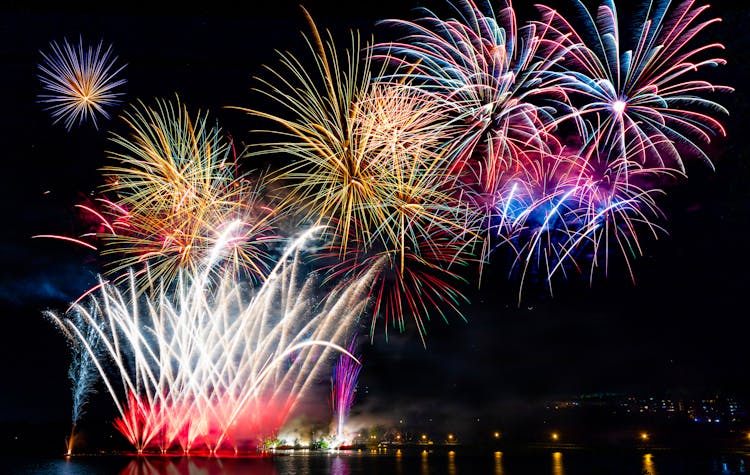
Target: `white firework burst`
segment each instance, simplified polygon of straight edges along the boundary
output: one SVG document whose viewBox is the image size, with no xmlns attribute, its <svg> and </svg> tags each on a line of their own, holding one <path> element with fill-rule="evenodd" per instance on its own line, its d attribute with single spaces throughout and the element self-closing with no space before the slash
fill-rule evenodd
<svg viewBox="0 0 750 475">
<path fill-rule="evenodd" d="M 39 95 L 39 101 L 48 106 L 44 109 L 50 111 L 55 124 L 62 121 L 68 131 L 75 124 L 90 120 L 98 130 L 97 116 L 110 117 L 106 109 L 121 103 L 119 97 L 124 94 L 117 89 L 127 81 L 117 77 L 126 66 L 116 64 L 118 58 L 112 54 L 111 44 L 105 48 L 101 40 L 97 46 L 85 46 L 83 39 L 79 38 L 78 45 L 73 45 L 64 38 L 62 46 L 54 41 L 50 43 L 50 52 L 41 52 L 43 60 L 38 66 L 39 72 L 38 77 L 45 93 Z"/>
</svg>

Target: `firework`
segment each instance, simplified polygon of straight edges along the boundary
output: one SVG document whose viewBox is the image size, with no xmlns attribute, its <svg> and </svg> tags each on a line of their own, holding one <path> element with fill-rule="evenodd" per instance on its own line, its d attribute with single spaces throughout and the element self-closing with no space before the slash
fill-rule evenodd
<svg viewBox="0 0 750 475">
<path fill-rule="evenodd" d="M 700 70 L 725 64 L 724 58 L 711 56 L 715 50 L 724 50 L 720 43 L 696 44 L 698 35 L 721 19 L 701 19 L 708 6 L 697 6 L 693 0 L 685 1 L 672 8 L 670 0 L 649 2 L 642 7 L 634 22 L 637 28 L 632 49 L 626 49 L 620 35 L 618 16 L 613 2 L 608 0 L 599 5 L 594 15 L 581 1 L 577 2 L 584 30 L 593 34 L 582 37 L 568 21 L 549 8 L 541 7 L 547 22 L 552 26 L 567 53 L 563 68 L 551 73 L 563 80 L 565 89 L 571 96 L 577 108 L 572 115 L 561 117 L 559 121 L 571 119 L 591 121 L 597 125 L 595 135 L 583 138 L 594 143 L 614 161 L 624 157 L 622 173 L 627 173 L 633 162 L 643 167 L 670 168 L 685 174 L 684 155 L 699 156 L 710 165 L 711 161 L 703 149 L 713 136 L 726 134 L 724 128 L 711 112 L 728 114 L 726 108 L 705 96 L 715 93 L 731 92 L 731 88 L 695 78 L 694 74 Z"/>
<path fill-rule="evenodd" d="M 337 49 L 330 38 L 324 45 L 312 21 L 313 39 L 308 41 L 321 76 L 317 79 L 309 76 L 299 60 L 290 55 L 282 55 L 283 71 L 270 70 L 284 87 L 280 88 L 265 80 L 266 89 L 257 89 L 294 115 L 291 119 L 251 109 L 242 109 L 251 114 L 271 120 L 285 129 L 272 131 L 287 140 L 263 144 L 264 149 L 256 153 L 281 153 L 299 159 L 275 174 L 274 179 L 284 183 L 291 190 L 286 205 L 300 207 L 300 220 L 327 225 L 344 254 L 352 242 L 371 243 L 383 240 L 389 248 L 394 241 L 403 248 L 406 234 L 397 223 L 403 221 L 402 217 L 393 218 L 392 209 L 404 209 L 389 203 L 400 202 L 409 206 L 407 194 L 428 196 L 423 202 L 438 202 L 445 195 L 433 196 L 440 180 L 444 180 L 441 146 L 447 135 L 443 129 L 444 115 L 443 110 L 399 84 L 372 83 L 369 56 L 361 57 L 359 51 L 365 48 L 354 34 L 345 65 L 340 65 Z M 411 206 L 411 214 L 422 212 L 421 206 Z"/>
<path fill-rule="evenodd" d="M 658 206 L 657 197 L 665 192 L 665 186 L 686 175 L 682 155 L 695 153 L 711 163 L 699 144 L 708 144 L 712 135 L 725 133 L 718 120 L 695 110 L 726 111 L 715 102 L 699 97 L 700 93 L 727 92 L 731 89 L 686 76 L 704 67 L 724 64 L 722 59 L 705 57 L 712 50 L 723 48 L 718 44 L 710 44 L 691 49 L 695 36 L 717 20 L 697 21 L 706 8 L 694 8 L 694 2 L 684 2 L 670 13 L 668 1 L 652 4 L 641 12 L 643 22 L 635 37 L 635 49 L 624 51 L 619 35 L 617 16 L 613 2 L 604 2 L 593 16 L 585 8 L 586 31 L 594 31 L 593 42 L 587 43 L 558 12 L 542 6 L 548 39 L 566 52 L 566 59 L 555 63 L 544 75 L 553 75 L 569 97 L 573 110 L 556 118 L 550 126 L 578 134 L 560 138 L 560 142 L 579 143 L 559 154 L 559 144 L 538 156 L 536 163 L 523 161 L 523 175 L 504 174 L 501 196 L 514 196 L 513 201 L 505 202 L 512 215 L 503 217 L 503 223 L 514 223 L 506 234 L 515 245 L 516 258 L 513 268 L 520 281 L 519 294 L 528 275 L 541 275 L 551 291 L 551 279 L 554 274 L 589 267 L 590 280 L 596 268 L 603 268 L 606 275 L 611 255 L 620 255 L 633 282 L 631 259 L 643 253 L 639 235 L 656 237 L 666 231 L 659 222 L 664 216 Z M 575 128 L 563 127 L 569 121 L 575 121 Z"/>
<path fill-rule="evenodd" d="M 552 278 L 558 273 L 567 277 L 570 270 L 582 273 L 588 267 L 589 278 L 593 279 L 594 271 L 600 267 L 607 273 L 612 254 L 621 256 L 632 278 L 631 259 L 642 254 L 639 235 L 644 233 L 656 237 L 664 231 L 658 222 L 664 217 L 655 199 L 664 192 L 656 186 L 670 170 L 637 169 L 633 165 L 628 172 L 629 181 L 609 167 L 602 167 L 602 162 L 583 153 L 590 150 L 583 150 L 577 153 L 563 149 L 557 154 L 546 155 L 528 162 L 528 166 L 509 179 L 499 201 L 492 227 L 503 238 L 498 245 L 511 245 L 513 258 L 510 274 L 516 277 L 518 284 L 518 298 L 520 303 L 524 286 L 530 278 L 541 280 L 552 294 Z M 614 170 L 620 170 L 620 163 L 614 163 Z"/>
<path fill-rule="evenodd" d="M 210 126 L 207 114 L 199 113 L 191 119 L 186 107 L 177 99 L 173 101 L 159 100 L 153 108 L 141 103 L 123 116 L 131 131 L 129 138 L 114 134 L 113 139 L 119 150 L 110 152 L 110 158 L 116 163 L 100 169 L 106 180 L 102 191 L 113 198 L 100 200 L 100 212 L 88 209 L 101 219 L 102 230 L 97 235 L 103 242 L 101 254 L 108 258 L 109 272 L 114 274 L 148 263 L 152 277 L 170 279 L 182 268 L 194 268 L 209 258 L 210 253 L 219 252 L 225 265 L 240 274 L 262 280 L 270 270 L 272 244 L 278 240 L 271 223 L 274 212 L 263 200 L 264 184 L 263 174 L 256 177 L 238 176 L 231 153 L 233 149 L 218 126 Z"/>
<path fill-rule="evenodd" d="M 408 78 L 410 82 L 452 112 L 455 132 L 452 174 L 459 172 L 478 148 L 483 149 L 488 137 L 501 137 L 510 162 L 531 148 L 544 148 L 544 137 L 539 135 L 556 109 L 540 105 L 540 100 L 556 99 L 562 96 L 557 79 L 543 73 L 561 59 L 562 49 L 543 48 L 546 26 L 530 23 L 520 28 L 511 2 L 505 2 L 497 13 L 487 4 L 484 11 L 471 0 L 461 0 L 452 5 L 459 17 L 444 19 L 424 8 L 425 16 L 416 21 L 395 19 L 386 21 L 387 25 L 409 32 L 402 42 L 375 45 L 377 56 L 390 64 L 398 64 L 404 73 L 390 73 L 389 77 Z"/>
<path fill-rule="evenodd" d="M 280 152 L 299 159 L 298 163 L 282 169 L 277 180 L 292 180 L 290 198 L 296 206 L 302 206 L 303 218 L 318 224 L 334 224 L 335 234 L 340 235 L 344 248 L 351 239 L 369 240 L 368 225 L 381 221 L 377 209 L 367 205 L 377 200 L 377 182 L 381 164 L 369 159 L 367 152 L 367 136 L 358 136 L 354 130 L 353 119 L 358 98 L 367 90 L 370 80 L 369 62 L 359 56 L 360 39 L 353 33 L 351 50 L 347 54 L 347 63 L 340 64 L 337 50 L 330 40 L 324 44 L 314 24 L 310 19 L 313 31 L 312 39 L 305 37 L 313 54 L 319 77 L 312 77 L 297 58 L 288 53 L 281 55 L 282 71 L 269 70 L 282 86 L 278 87 L 268 80 L 260 80 L 265 87 L 258 90 L 291 114 L 291 120 L 282 116 L 244 108 L 246 112 L 271 120 L 284 129 L 273 131 L 282 138 L 277 142 L 264 144 L 259 153 Z M 360 221 L 361 226 L 352 226 L 353 221 Z"/>
<path fill-rule="evenodd" d="M 336 427 L 336 444 L 339 445 L 345 441 L 344 427 L 346 419 L 353 403 L 356 391 L 358 377 L 362 367 L 361 359 L 355 350 L 356 340 L 353 338 L 347 348 L 348 352 L 361 360 L 359 361 L 355 360 L 345 354 L 342 354 L 334 367 L 333 375 L 331 379 L 332 384 L 331 401 L 334 412 L 334 419 Z"/>
<path fill-rule="evenodd" d="M 175 284 L 152 282 L 153 292 L 140 298 L 133 277 L 124 293 L 112 285 L 103 285 L 88 308 L 77 303 L 72 312 L 73 317 L 49 316 L 88 352 L 120 415 L 114 425 L 139 452 L 150 451 L 240 450 L 258 446 L 265 438 L 274 436 L 310 386 L 326 367 L 332 351 L 341 351 L 353 358 L 341 345 L 351 337 L 357 318 L 366 302 L 367 279 L 331 291 L 323 298 L 316 294 L 320 290 L 314 274 L 308 276 L 299 253 L 313 230 L 294 241 L 260 289 L 250 289 L 236 282 L 228 272 L 218 283 L 208 280 L 211 261 L 198 275 L 180 271 Z M 98 346 L 89 337 L 96 334 Z"/>
<path fill-rule="evenodd" d="M 331 38 L 324 42 L 310 16 L 312 38 L 306 38 L 316 66 L 314 76 L 296 57 L 287 53 L 281 55 L 282 68 L 269 70 L 280 86 L 266 79 L 258 91 L 279 105 L 285 114 L 280 115 L 244 108 L 247 113 L 269 120 L 282 129 L 270 131 L 280 137 L 279 141 L 263 144 L 263 149 L 253 154 L 278 153 L 296 159 L 272 176 L 290 192 L 281 207 L 295 210 L 299 221 L 327 225 L 329 246 L 326 256 L 340 259 L 340 265 L 329 265 L 330 279 L 344 275 L 355 278 L 377 261 L 376 268 L 385 273 L 377 280 L 385 285 L 378 293 L 372 329 L 383 308 L 387 327 L 391 320 L 403 331 L 405 322 L 411 316 L 417 324 L 420 336 L 424 338 L 426 314 L 443 301 L 441 292 L 422 298 L 423 277 L 451 280 L 455 275 L 447 267 L 469 256 L 467 241 L 473 239 L 466 227 L 468 209 L 442 189 L 448 186 L 446 146 L 451 133 L 446 109 L 400 80 L 374 80 L 370 58 L 359 51 L 366 50 L 355 33 L 345 61 L 341 61 Z M 430 269 L 429 273 L 407 269 L 408 262 Z M 402 296 L 410 300 L 402 305 Z"/>
<path fill-rule="evenodd" d="M 458 16 L 446 19 L 428 10 L 418 21 L 392 20 L 385 22 L 408 32 L 401 42 L 376 45 L 380 58 L 406 72 L 390 74 L 417 89 L 450 111 L 451 150 L 444 156 L 453 163 L 447 171 L 457 177 L 450 189 L 472 212 L 465 228 L 482 237 L 479 253 L 479 279 L 492 251 L 502 246 L 512 255 L 511 272 L 523 286 L 530 276 L 540 276 L 551 292 L 551 277 L 572 270 L 607 268 L 611 253 L 621 253 L 632 279 L 631 258 L 642 253 L 638 228 L 654 236 L 664 231 L 658 222 L 663 216 L 655 200 L 666 184 L 685 173 L 681 153 L 696 153 L 709 160 L 699 145 L 725 130 L 715 118 L 695 111 L 699 108 L 726 112 L 720 105 L 699 95 L 732 90 L 686 76 L 690 73 L 725 62 L 709 55 L 719 44 L 690 47 L 697 35 L 718 19 L 699 20 L 706 7 L 696 8 L 694 2 L 684 2 L 669 14 L 669 2 L 658 2 L 643 11 L 643 25 L 634 50 L 622 51 L 614 3 L 606 1 L 593 16 L 579 3 L 594 41 L 587 43 L 557 11 L 540 5 L 542 20 L 519 26 L 510 1 L 495 12 L 488 4 L 481 8 L 469 0 L 451 4 Z"/>
<path fill-rule="evenodd" d="M 94 360 L 84 346 L 78 343 L 74 335 L 68 331 L 64 325 L 59 327 L 69 339 L 72 355 L 68 373 L 68 377 L 71 384 L 72 392 L 71 432 L 66 442 L 68 455 L 72 454 L 75 442 L 76 426 L 85 412 L 85 407 L 90 397 L 95 391 L 94 385 L 98 378 L 98 374 L 96 370 Z M 100 351 L 100 338 L 94 327 L 88 327 L 85 336 L 88 345 L 95 354 Z M 86 327 L 81 314 L 72 316 L 73 325 L 79 327 Z M 52 319 L 56 324 L 60 324 L 62 320 Z"/>
<path fill-rule="evenodd" d="M 483 10 L 470 0 L 463 0 L 451 5 L 459 16 L 445 19 L 428 10 L 418 21 L 390 20 L 385 23 L 409 32 L 401 42 L 376 45 L 377 56 L 389 64 L 397 64 L 405 73 L 391 73 L 388 77 L 397 77 L 412 84 L 433 101 L 443 104 L 450 114 L 450 152 L 445 156 L 452 164 L 446 171 L 457 179 L 450 185 L 454 198 L 472 210 L 472 218 L 468 223 L 475 236 L 482 236 L 478 260 L 480 281 L 484 262 L 488 261 L 494 239 L 491 228 L 499 198 L 498 191 L 505 186 L 507 177 L 514 174 L 533 153 L 544 153 L 548 148 L 547 124 L 553 122 L 554 107 L 565 107 L 558 79 L 544 73 L 561 59 L 562 49 L 548 46 L 552 43 L 544 37 L 547 28 L 543 25 L 531 23 L 519 28 L 514 9 L 508 1 L 497 13 L 487 4 Z"/>
<path fill-rule="evenodd" d="M 80 37 L 77 45 L 70 44 L 66 38 L 61 46 L 56 41 L 50 42 L 50 52 L 40 52 L 44 60 L 37 66 L 40 71 L 38 75 L 45 93 L 39 95 L 40 102 L 47 105 L 45 109 L 50 111 L 55 124 L 62 121 L 69 131 L 76 122 L 80 124 L 89 119 L 97 129 L 97 116 L 110 117 L 107 109 L 119 104 L 123 92 L 118 92 L 120 87 L 126 83 L 125 79 L 117 78 L 126 65 L 117 66 L 117 57 L 112 55 L 111 46 L 105 48 L 102 41 L 95 47 L 85 45 Z"/>
<path fill-rule="evenodd" d="M 277 111 L 237 108 L 270 123 L 266 141 L 244 157 L 271 154 L 285 161 L 270 175 L 238 174 L 232 146 L 203 113 L 192 117 L 178 100 L 149 107 L 140 102 L 123 116 L 131 135 L 114 135 L 113 163 L 101 169 L 107 181 L 97 205 L 78 206 L 98 227 L 93 234 L 65 239 L 92 246 L 111 259 L 109 273 L 126 277 L 127 291 L 106 280 L 88 292 L 90 307 L 75 302 L 72 319 L 50 315 L 86 353 L 104 381 L 120 416 L 115 425 L 138 450 L 216 450 L 257 443 L 277 432 L 323 364 L 321 359 L 336 349 L 347 356 L 337 364 L 333 398 L 339 424 L 351 405 L 359 364 L 341 345 L 361 312 L 371 303 L 371 340 L 378 321 L 402 333 L 412 321 L 425 347 L 427 324 L 435 314 L 447 321 L 449 311 L 462 317 L 461 267 L 478 262 L 479 276 L 497 248 L 509 249 L 510 275 L 519 282 L 519 303 L 525 286 L 537 279 L 551 294 L 554 277 L 608 271 L 613 254 L 621 255 L 632 279 L 631 260 L 642 253 L 642 237 L 664 233 L 657 201 L 669 180 L 684 177 L 683 151 L 709 159 L 703 149 L 713 136 L 725 134 L 719 121 L 700 110 L 727 111 L 702 95 L 732 90 L 687 76 L 725 61 L 711 56 L 721 45 L 690 46 L 698 34 L 717 20 L 700 20 L 705 8 L 686 1 L 670 13 L 668 1 L 648 5 L 632 50 L 622 48 L 614 5 L 606 0 L 594 14 L 585 9 L 584 27 L 595 33 L 591 43 L 557 12 L 541 5 L 542 20 L 520 26 L 509 0 L 496 11 L 468 0 L 454 3 L 456 17 L 443 18 L 429 11 L 417 21 L 389 20 L 388 24 L 408 31 L 400 42 L 371 45 L 352 32 L 349 47 L 342 56 L 329 33 L 324 39 L 305 10 L 312 32 L 306 37 L 309 62 L 287 52 L 256 89 Z M 306 266 L 286 256 L 272 269 L 275 222 L 282 215 L 293 227 L 320 226 L 319 249 L 309 266 L 322 272 L 300 280 Z M 312 292 L 320 285 L 333 290 L 319 303 Z M 264 191 L 268 184 L 280 192 L 272 207 Z"/>
</svg>

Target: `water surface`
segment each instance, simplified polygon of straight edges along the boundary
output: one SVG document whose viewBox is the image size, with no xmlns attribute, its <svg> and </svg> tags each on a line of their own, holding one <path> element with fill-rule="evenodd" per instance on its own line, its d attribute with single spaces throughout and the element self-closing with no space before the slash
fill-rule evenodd
<svg viewBox="0 0 750 475">
<path fill-rule="evenodd" d="M 362 474 L 427 475 L 472 475 L 476 474 L 509 475 L 701 475 L 750 473 L 750 452 L 713 452 L 668 450 L 644 451 L 547 450 L 494 452 L 442 451 L 421 451 L 416 450 L 373 452 L 363 451 L 319 453 L 313 452 L 275 454 L 271 456 L 227 458 L 184 456 L 148 456 L 134 457 L 118 455 L 55 457 L 2 456 L 0 473 L 19 474 L 91 475 L 102 474 L 137 475 L 233 475 L 237 474 L 270 475 L 358 475 Z"/>
</svg>

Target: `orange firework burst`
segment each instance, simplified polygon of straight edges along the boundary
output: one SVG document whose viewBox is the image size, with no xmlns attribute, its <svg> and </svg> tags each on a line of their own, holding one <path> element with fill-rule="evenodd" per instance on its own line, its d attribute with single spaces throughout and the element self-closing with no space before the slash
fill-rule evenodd
<svg viewBox="0 0 750 475">
<path fill-rule="evenodd" d="M 270 244 L 275 238 L 271 221 L 274 211 L 262 203 L 264 181 L 262 175 L 253 181 L 235 176 L 236 170 L 230 159 L 231 146 L 217 126 L 209 126 L 206 114 L 198 113 L 194 119 L 189 116 L 186 107 L 177 101 L 157 101 L 155 109 L 141 103 L 123 116 L 131 131 L 130 137 L 114 135 L 112 140 L 120 149 L 109 156 L 117 163 L 101 168 L 107 181 L 103 191 L 116 197 L 108 203 L 103 214 L 111 225 L 100 236 L 106 243 L 101 255 L 117 256 L 110 264 L 112 272 L 119 272 L 147 262 L 153 277 L 172 278 L 179 268 L 194 268 L 208 259 L 230 265 L 254 278 L 263 278 L 268 270 Z"/>
<path fill-rule="evenodd" d="M 240 108 L 254 116 L 270 120 L 281 129 L 270 131 L 279 137 L 278 141 L 261 144 L 261 149 L 253 154 L 278 153 L 298 159 L 274 174 L 273 180 L 283 184 L 289 192 L 283 204 L 284 209 L 292 208 L 299 213 L 300 221 L 327 225 L 331 255 L 341 259 L 340 265 L 331 266 L 331 276 L 354 276 L 362 266 L 384 255 L 389 264 L 378 266 L 387 274 L 398 274 L 383 279 L 387 284 L 377 297 L 376 310 L 383 308 L 386 321 L 392 318 L 403 331 L 406 315 L 413 318 L 423 338 L 425 330 L 423 317 L 442 300 L 438 293 L 418 305 L 408 296 L 419 295 L 427 274 L 411 271 L 409 265 L 427 268 L 438 281 L 454 279 L 455 274 L 447 271 L 449 266 L 468 257 L 466 242 L 468 217 L 466 207 L 444 190 L 453 177 L 445 171 L 450 164 L 445 154 L 453 134 L 448 109 L 403 81 L 374 80 L 370 60 L 355 33 L 345 59 L 341 62 L 331 36 L 324 42 L 308 14 L 313 34 L 307 41 L 319 76 L 311 75 L 300 60 L 287 53 L 281 55 L 282 68 L 269 70 L 279 85 L 265 79 L 259 91 L 282 108 L 283 114 Z"/>
</svg>

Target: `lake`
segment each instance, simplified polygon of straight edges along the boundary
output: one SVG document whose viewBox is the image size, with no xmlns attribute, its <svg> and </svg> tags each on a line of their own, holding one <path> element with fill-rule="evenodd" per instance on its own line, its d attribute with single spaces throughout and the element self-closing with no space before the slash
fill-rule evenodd
<svg viewBox="0 0 750 475">
<path fill-rule="evenodd" d="M 26 474 L 81 475 L 109 474 L 124 475 L 216 475 L 223 474 L 286 475 L 357 475 L 361 474 L 432 475 L 472 475 L 477 474 L 508 475 L 698 475 L 750 473 L 750 451 L 717 452 L 696 450 L 588 450 L 584 449 L 492 451 L 482 452 L 462 451 L 460 447 L 452 451 L 443 450 L 427 451 L 411 450 L 395 451 L 297 452 L 255 457 L 222 458 L 189 456 L 177 457 L 164 456 L 82 455 L 70 457 L 38 457 L 5 455 L 1 457 L 0 473 L 17 475 Z"/>
</svg>

